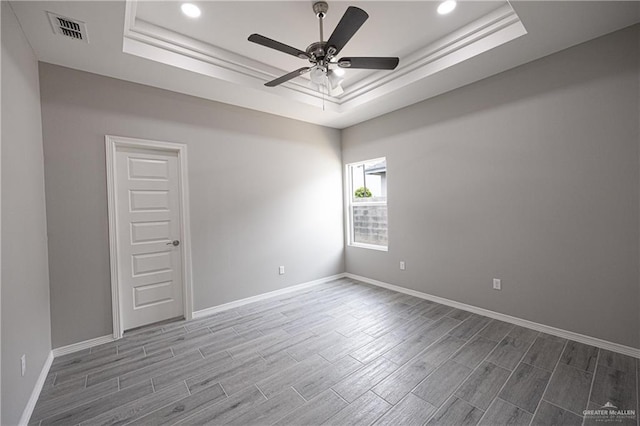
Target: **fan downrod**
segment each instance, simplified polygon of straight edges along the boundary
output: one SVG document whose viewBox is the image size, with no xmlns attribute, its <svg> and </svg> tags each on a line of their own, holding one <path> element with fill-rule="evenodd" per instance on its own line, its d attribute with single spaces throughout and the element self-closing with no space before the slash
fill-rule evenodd
<svg viewBox="0 0 640 426">
<path fill-rule="evenodd" d="M 318 1 L 313 4 L 313 10 L 317 17 L 319 22 L 319 34 L 320 38 L 318 42 L 314 42 L 307 47 L 306 52 L 310 57 L 310 61 L 313 63 L 318 63 L 322 64 L 327 55 L 326 46 L 326 42 L 324 41 L 323 28 L 323 21 L 328 11 L 328 5 L 326 1 Z"/>
</svg>

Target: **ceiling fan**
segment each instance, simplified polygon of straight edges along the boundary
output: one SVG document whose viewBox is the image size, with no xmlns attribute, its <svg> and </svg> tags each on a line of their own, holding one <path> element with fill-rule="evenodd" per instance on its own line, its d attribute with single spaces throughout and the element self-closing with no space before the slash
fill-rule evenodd
<svg viewBox="0 0 640 426">
<path fill-rule="evenodd" d="M 318 1 L 313 4 L 313 9 L 319 21 L 319 27 L 320 41 L 310 44 L 305 51 L 290 46 L 258 34 L 252 34 L 247 40 L 309 61 L 312 65 L 308 67 L 303 67 L 282 76 L 266 83 L 265 86 L 274 87 L 306 73 L 310 73 L 312 83 L 316 85 L 318 89 L 325 87 L 332 96 L 342 94 L 340 69 L 347 68 L 362 69 L 391 70 L 396 69 L 400 59 L 396 57 L 344 57 L 335 59 L 339 53 L 369 17 L 365 10 L 350 5 L 327 41 L 323 40 L 323 22 L 328 10 L 328 4 L 324 1 Z"/>
</svg>

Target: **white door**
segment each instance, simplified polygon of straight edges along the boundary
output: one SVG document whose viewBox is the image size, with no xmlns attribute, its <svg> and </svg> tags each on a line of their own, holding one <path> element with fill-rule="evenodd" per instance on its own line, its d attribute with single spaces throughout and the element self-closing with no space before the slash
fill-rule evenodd
<svg viewBox="0 0 640 426">
<path fill-rule="evenodd" d="M 176 153 L 158 150 L 127 147 L 117 147 L 115 159 L 115 191 L 117 218 L 118 266 L 121 321 L 123 330 L 129 329 L 171 318 L 184 316 L 183 300 L 181 227 L 178 158 Z"/>
</svg>

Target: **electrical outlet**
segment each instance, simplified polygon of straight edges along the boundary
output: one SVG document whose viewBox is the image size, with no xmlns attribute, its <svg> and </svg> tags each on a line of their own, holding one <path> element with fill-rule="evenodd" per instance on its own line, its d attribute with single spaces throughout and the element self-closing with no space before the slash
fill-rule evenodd
<svg viewBox="0 0 640 426">
<path fill-rule="evenodd" d="M 405 265 L 406 266 L 404 261 L 400 261 L 400 270 L 404 270 L 406 269 Z"/>
<path fill-rule="evenodd" d="M 493 282 L 493 289 L 497 290 L 501 290 L 501 279 L 495 279 L 494 277 Z"/>
<path fill-rule="evenodd" d="M 283 266 L 279 266 L 279 275 L 284 275 L 285 273 L 285 267 Z"/>
<path fill-rule="evenodd" d="M 26 354 L 23 354 L 21 357 L 21 376 L 25 376 L 26 372 L 27 365 L 26 360 Z"/>
</svg>

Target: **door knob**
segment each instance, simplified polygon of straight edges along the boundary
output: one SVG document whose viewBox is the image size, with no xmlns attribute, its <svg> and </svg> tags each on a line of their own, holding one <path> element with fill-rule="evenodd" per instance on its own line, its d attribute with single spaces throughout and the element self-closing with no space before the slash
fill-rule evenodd
<svg viewBox="0 0 640 426">
<path fill-rule="evenodd" d="M 170 245 L 177 246 L 181 243 L 180 242 L 179 240 L 174 240 L 171 242 L 166 243 L 166 245 Z"/>
</svg>

